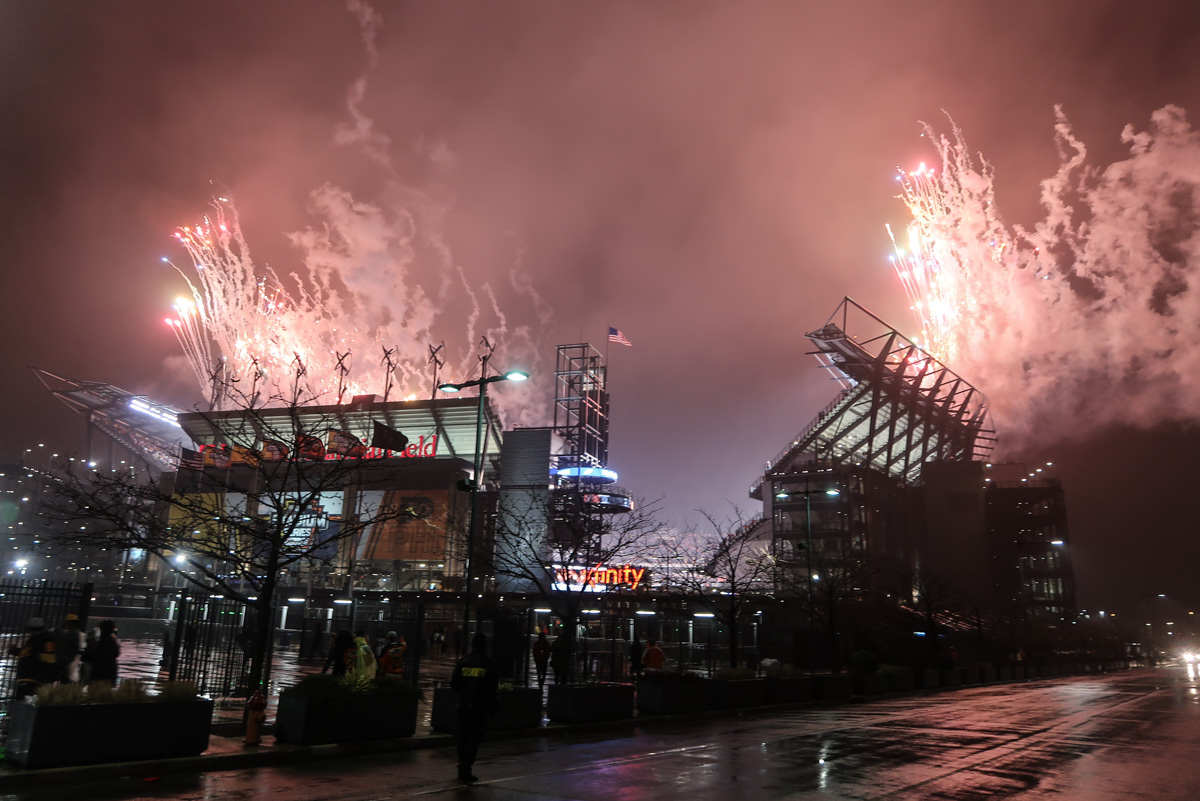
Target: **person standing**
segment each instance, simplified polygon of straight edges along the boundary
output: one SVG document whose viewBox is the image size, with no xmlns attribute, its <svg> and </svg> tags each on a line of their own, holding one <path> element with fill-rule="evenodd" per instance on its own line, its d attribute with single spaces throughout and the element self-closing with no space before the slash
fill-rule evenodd
<svg viewBox="0 0 1200 801">
<path fill-rule="evenodd" d="M 641 677 L 643 665 L 642 660 L 644 648 L 639 638 L 635 636 L 629 647 L 629 658 L 631 675 L 635 680 Z"/>
<path fill-rule="evenodd" d="M 666 659 L 665 653 L 658 645 L 656 640 L 650 639 L 642 656 L 642 664 L 647 673 L 662 673 L 665 667 Z"/>
<path fill-rule="evenodd" d="M 356 661 L 357 649 L 352 632 L 348 629 L 343 629 L 338 631 L 328 653 L 326 661 L 322 669 L 322 673 L 329 672 L 337 679 L 346 675 L 348 667 L 354 665 Z"/>
<path fill-rule="evenodd" d="M 554 684 L 567 684 L 570 664 L 570 643 L 566 633 L 560 633 L 553 642 L 551 646 L 551 666 L 554 672 Z"/>
<path fill-rule="evenodd" d="M 34 617 L 29 620 L 26 629 L 27 635 L 25 643 L 9 648 L 9 655 L 17 657 L 17 686 L 14 698 L 20 699 L 36 694 L 37 688 L 43 684 L 53 683 L 57 676 L 55 652 L 55 640 L 53 634 L 47 631 L 43 618 Z"/>
<path fill-rule="evenodd" d="M 532 656 L 534 661 L 538 685 L 539 689 L 543 688 L 545 684 L 549 662 L 551 654 L 551 648 L 544 631 L 539 631 L 537 639 L 533 645 L 532 650 Z"/>
<path fill-rule="evenodd" d="M 352 669 L 348 670 L 355 678 L 369 680 L 374 679 L 377 671 L 377 665 L 374 653 L 367 641 L 365 630 L 360 629 L 356 634 L 354 641 L 355 647 L 355 659 Z"/>
<path fill-rule="evenodd" d="M 386 641 L 379 654 L 377 660 L 379 669 L 386 676 L 399 679 L 403 678 L 404 664 L 407 647 L 405 639 L 394 631 L 389 631 L 386 636 Z"/>
<path fill-rule="evenodd" d="M 86 639 L 78 615 L 68 614 L 55 634 L 55 649 L 57 676 L 59 683 L 74 683 L 80 680 L 81 657 L 86 644 Z"/>
<path fill-rule="evenodd" d="M 475 782 L 477 778 L 471 771 L 484 735 L 487 717 L 496 712 L 498 681 L 495 663 L 487 654 L 487 638 L 482 632 L 477 632 L 472 639 L 472 651 L 456 663 L 451 679 L 451 687 L 458 697 L 456 728 L 458 759 L 458 780 L 465 782 Z"/>
<path fill-rule="evenodd" d="M 431 637 L 431 650 L 433 659 L 441 660 L 444 655 L 444 649 L 446 638 L 446 633 L 443 625 L 439 624 L 434 628 Z"/>
<path fill-rule="evenodd" d="M 120 652 L 120 646 L 115 634 L 115 626 L 112 620 L 103 620 L 98 625 L 99 634 L 97 639 L 90 643 L 84 655 L 84 659 L 90 666 L 90 681 L 104 681 L 115 685 L 117 681 L 118 667 L 118 659 Z"/>
</svg>

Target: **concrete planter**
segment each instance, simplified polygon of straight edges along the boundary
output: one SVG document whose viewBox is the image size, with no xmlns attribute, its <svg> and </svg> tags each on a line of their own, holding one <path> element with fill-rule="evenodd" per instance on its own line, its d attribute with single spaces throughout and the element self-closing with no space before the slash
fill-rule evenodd
<svg viewBox="0 0 1200 801">
<path fill-rule="evenodd" d="M 496 713 L 488 717 L 486 727 L 490 731 L 514 730 L 538 728 L 542 722 L 542 700 L 541 691 L 535 688 L 513 688 L 498 692 Z M 456 730 L 458 703 L 458 693 L 447 687 L 434 689 L 431 717 L 431 728 L 440 732 L 452 733 Z"/>
<path fill-rule="evenodd" d="M 887 689 L 887 680 L 885 675 L 881 673 L 865 673 L 863 674 L 853 674 L 853 682 L 854 694 L 859 695 L 874 695 L 883 694 Z"/>
<path fill-rule="evenodd" d="M 740 680 L 712 680 L 709 684 L 709 701 L 712 709 L 733 709 L 764 705 L 766 701 L 766 684 L 764 679 L 742 679 Z"/>
<path fill-rule="evenodd" d="M 592 685 L 566 685 L 554 684 L 549 686 L 547 705 L 548 718 L 552 721 L 582 723 L 623 719 L 632 717 L 634 710 L 634 686 L 629 684 L 603 683 Z"/>
<path fill-rule="evenodd" d="M 965 685 L 972 685 L 981 683 L 981 670 L 977 667 L 959 668 L 960 684 Z"/>
<path fill-rule="evenodd" d="M 30 769 L 169 758 L 198 755 L 208 748 L 213 706 L 211 699 L 188 701 L 41 707 L 28 703 L 14 703 L 10 705 L 6 758 L 8 762 Z"/>
<path fill-rule="evenodd" d="M 853 677 L 849 674 L 840 674 L 820 674 L 813 676 L 813 695 L 814 699 L 829 700 L 847 698 L 853 694 Z"/>
<path fill-rule="evenodd" d="M 991 664 L 979 667 L 981 683 L 995 683 L 998 679 L 998 674 L 997 669 Z"/>
<path fill-rule="evenodd" d="M 961 669 L 946 669 L 939 672 L 939 686 L 949 688 L 954 688 L 963 685 Z"/>
<path fill-rule="evenodd" d="M 418 701 L 416 696 L 389 695 L 385 696 L 364 695 L 336 703 L 330 703 L 329 699 L 298 696 L 280 696 L 275 730 L 277 741 L 306 745 L 411 737 L 415 733 Z"/>
<path fill-rule="evenodd" d="M 941 686 L 940 673 L 934 669 L 927 669 L 922 671 L 918 674 L 919 686 L 922 689 L 934 689 Z"/>
<path fill-rule="evenodd" d="M 685 714 L 705 711 L 710 708 L 710 684 L 707 680 L 685 681 L 672 681 L 643 680 L 637 684 L 636 701 L 639 714 Z"/>
<path fill-rule="evenodd" d="M 784 703 L 808 701 L 812 696 L 812 682 L 809 676 L 770 677 L 764 678 L 768 703 Z"/>
<path fill-rule="evenodd" d="M 888 672 L 881 674 L 884 676 L 888 692 L 909 692 L 914 691 L 917 687 L 917 678 L 916 674 L 910 671 L 900 671 L 896 672 Z"/>
</svg>

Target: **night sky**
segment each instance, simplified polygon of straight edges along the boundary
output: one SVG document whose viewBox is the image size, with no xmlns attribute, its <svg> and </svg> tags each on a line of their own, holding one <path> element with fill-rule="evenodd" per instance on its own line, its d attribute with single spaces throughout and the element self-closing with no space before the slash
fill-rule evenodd
<svg viewBox="0 0 1200 801">
<path fill-rule="evenodd" d="M 965 2 L 729 3 L 132 2 L 90 3 L 8 0 L 0 5 L 0 267 L 3 277 L 3 399 L 0 458 L 13 459 L 38 443 L 62 452 L 81 451 L 83 424 L 45 394 L 25 366 L 118 386 L 190 409 L 201 396 L 163 319 L 186 285 L 162 259 L 190 263 L 172 233 L 199 220 L 216 194 L 234 198 L 255 262 L 284 275 L 306 271 L 305 233 L 327 230 L 319 197 L 351 198 L 393 221 L 411 213 L 420 234 L 403 277 L 409 313 L 424 303 L 438 311 L 429 334 L 465 363 L 482 327 L 468 329 L 469 287 L 483 308 L 480 325 L 501 333 L 499 353 L 536 373 L 521 420 L 531 423 L 550 406 L 554 345 L 587 340 L 603 350 L 608 325 L 622 329 L 634 347 L 610 347 L 611 464 L 636 496 L 661 499 L 666 519 L 681 527 L 697 520 L 695 510 L 756 512 L 746 490 L 764 465 L 833 398 L 837 388 L 817 366 L 803 333 L 819 328 L 847 294 L 903 331 L 915 324 L 888 257 L 886 222 L 903 229 L 908 212 L 897 198 L 896 169 L 935 159 L 920 122 L 948 131 L 947 114 L 995 168 L 999 203 L 1010 221 L 1029 223 L 1038 218 L 1038 182 L 1055 171 L 1054 106 L 1060 103 L 1098 167 L 1123 157 L 1122 128 L 1145 128 L 1153 111 L 1172 103 L 1200 116 L 1200 17 L 1193 2 Z M 1079 441 L 1037 442 L 1026 455 L 1054 462 L 1066 487 L 1082 608 L 1138 612 L 1140 594 L 1167 593 L 1175 611 L 1198 607 L 1194 453 L 1200 440 L 1193 423 L 1134 420 Z"/>
</svg>

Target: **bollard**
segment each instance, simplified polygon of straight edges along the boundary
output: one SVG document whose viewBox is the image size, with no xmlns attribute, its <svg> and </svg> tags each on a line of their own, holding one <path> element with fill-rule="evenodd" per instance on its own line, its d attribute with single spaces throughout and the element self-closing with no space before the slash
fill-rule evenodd
<svg viewBox="0 0 1200 801">
<path fill-rule="evenodd" d="M 256 690 L 247 702 L 246 732 L 244 742 L 245 746 L 258 746 L 261 742 L 261 733 L 262 725 L 265 720 L 266 699 L 261 690 Z"/>
</svg>

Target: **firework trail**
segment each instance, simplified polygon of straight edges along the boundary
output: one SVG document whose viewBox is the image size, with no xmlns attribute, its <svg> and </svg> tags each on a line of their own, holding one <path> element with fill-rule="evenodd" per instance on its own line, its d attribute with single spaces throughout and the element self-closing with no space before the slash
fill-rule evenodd
<svg viewBox="0 0 1200 801">
<path fill-rule="evenodd" d="M 1103 169 L 1086 166 L 1087 150 L 1059 108 L 1055 130 L 1061 161 L 1058 171 L 1040 184 L 1044 218 L 1030 229 L 1005 223 L 994 201 L 993 169 L 984 159 L 973 160 L 959 129 L 950 137 L 929 135 L 938 148 L 942 168 L 901 173 L 902 196 L 912 215 L 905 246 L 897 244 L 895 265 L 922 327 L 921 343 L 986 392 L 1006 451 L 1081 437 L 1113 423 L 1149 427 L 1163 422 L 1200 422 L 1200 136 L 1190 128 L 1182 109 L 1170 105 L 1152 114 L 1149 131 L 1138 132 L 1128 125 L 1121 135 L 1130 156 Z"/>
<path fill-rule="evenodd" d="M 166 320 L 178 339 L 198 383 L 216 409 L 231 403 L 220 390 L 235 381 L 244 393 L 251 387 L 263 398 L 290 398 L 299 375 L 301 393 L 324 403 L 344 403 L 357 394 L 382 394 L 390 387 L 390 400 L 430 396 L 429 348 L 444 339 L 434 331 L 443 315 L 457 282 L 471 307 L 464 338 L 448 337 L 466 343 L 449 359 L 442 375 L 449 381 L 474 378 L 480 369 L 474 346 L 481 334 L 498 345 L 493 369 L 519 365 L 534 370 L 539 356 L 538 330 L 530 326 L 511 330 L 489 285 L 482 285 L 492 307 L 485 316 L 461 268 L 451 262 L 448 247 L 432 234 L 419 234 L 417 214 L 407 210 L 389 220 L 379 208 L 354 201 L 350 194 L 327 185 L 313 194 L 313 209 L 324 221 L 321 227 L 290 235 L 292 243 L 305 254 L 305 275 L 294 272 L 283 278 L 270 268 L 254 264 L 232 201 L 218 197 L 201 223 L 175 233 L 192 261 L 190 272 L 173 264 L 185 280 L 191 295 L 175 303 L 175 316 Z M 527 388 L 514 386 L 491 396 L 514 424 L 538 424 L 545 412 Z M 436 297 L 429 297 L 416 280 L 415 263 L 430 252 L 440 274 Z M 537 293 L 514 282 L 518 292 L 536 302 L 539 324 L 547 320 Z"/>
</svg>

